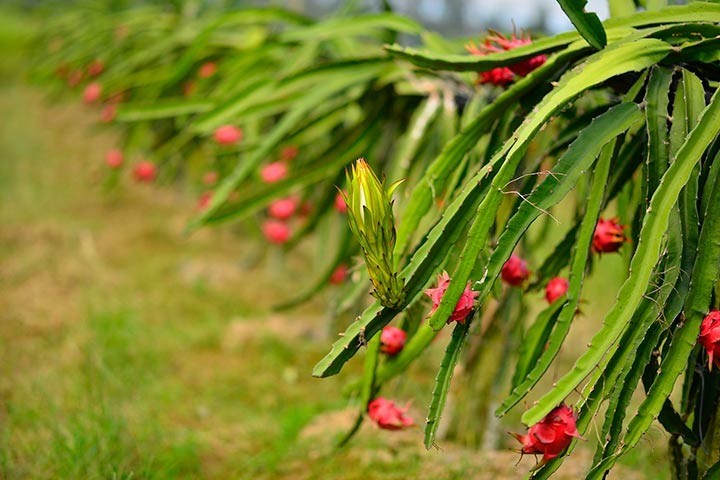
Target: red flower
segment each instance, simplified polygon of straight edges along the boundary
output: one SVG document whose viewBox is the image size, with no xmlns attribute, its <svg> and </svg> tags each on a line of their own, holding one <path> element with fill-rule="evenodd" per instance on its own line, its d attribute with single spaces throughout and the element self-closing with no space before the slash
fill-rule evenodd
<svg viewBox="0 0 720 480">
<path fill-rule="evenodd" d="M 141 182 L 148 183 L 154 181 L 156 177 L 157 169 L 154 163 L 147 161 L 141 161 L 135 165 L 133 171 L 133 175 L 136 181 Z"/>
<path fill-rule="evenodd" d="M 513 254 L 502 267 L 501 273 L 501 277 L 503 281 L 512 286 L 520 286 L 529 278 L 530 272 L 527 267 L 527 262 L 517 255 Z"/>
<path fill-rule="evenodd" d="M 275 220 L 266 220 L 261 227 L 264 235 L 269 242 L 276 244 L 283 244 L 289 240 L 290 236 L 290 228 L 283 222 Z"/>
<path fill-rule="evenodd" d="M 616 219 L 605 220 L 601 217 L 597 223 L 593 238 L 592 246 L 594 251 L 598 253 L 610 253 L 618 251 L 623 244 L 628 240 L 623 231 L 625 227 L 619 224 Z"/>
<path fill-rule="evenodd" d="M 503 86 L 512 82 L 514 78 L 513 72 L 508 67 L 497 67 L 488 71 L 480 72 L 477 83 L 480 84 L 485 84 L 489 83 L 498 86 Z"/>
<path fill-rule="evenodd" d="M 403 330 L 399 328 L 391 326 L 387 326 L 382 329 L 380 340 L 381 342 L 380 351 L 390 356 L 396 355 L 403 349 L 407 339 L 407 333 Z"/>
<path fill-rule="evenodd" d="M 203 175 L 202 179 L 202 183 L 207 186 L 211 186 L 215 184 L 218 180 L 218 173 L 215 171 L 208 171 Z"/>
<path fill-rule="evenodd" d="M 231 145 L 236 143 L 243 139 L 243 131 L 239 128 L 232 125 L 224 125 L 217 128 L 214 133 L 214 138 L 217 143 L 221 145 Z"/>
<path fill-rule="evenodd" d="M 559 298 L 564 296 L 568 290 L 569 284 L 568 280 L 562 277 L 556 277 L 551 279 L 546 286 L 545 293 L 545 297 L 547 301 L 551 304 Z"/>
<path fill-rule="evenodd" d="M 208 208 L 212 199 L 213 195 L 213 191 L 208 191 L 204 192 L 199 196 L 197 206 L 198 210 L 202 211 Z"/>
<path fill-rule="evenodd" d="M 86 104 L 90 104 L 95 102 L 99 100 L 101 96 L 102 92 L 102 87 L 98 82 L 93 82 L 88 84 L 84 91 L 83 95 L 83 99 Z"/>
<path fill-rule="evenodd" d="M 292 160 L 298 155 L 299 151 L 298 147 L 294 146 L 288 146 L 284 148 L 283 148 L 280 155 L 281 159 L 282 160 L 287 162 Z"/>
<path fill-rule="evenodd" d="M 347 214 L 347 204 L 346 204 L 342 194 L 338 192 L 335 197 L 334 202 L 334 206 L 337 211 L 343 214 Z"/>
<path fill-rule="evenodd" d="M 497 67 L 485 72 L 480 73 L 478 79 L 478 83 L 482 84 L 489 83 L 500 86 L 505 85 L 513 81 L 513 75 L 525 76 L 543 64 L 546 60 L 546 55 L 538 55 L 505 67 Z M 514 33 L 508 38 L 497 32 L 491 32 L 481 45 L 477 45 L 471 41 L 465 48 L 472 54 L 482 56 L 493 53 L 511 50 L 520 46 L 530 44 L 531 40 L 528 35 L 524 35 L 517 37 Z"/>
<path fill-rule="evenodd" d="M 104 63 L 100 59 L 96 59 L 89 64 L 87 68 L 87 73 L 89 77 L 96 77 L 100 75 L 104 71 L 105 67 Z"/>
<path fill-rule="evenodd" d="M 108 123 L 112 122 L 115 118 L 117 113 L 117 106 L 114 104 L 108 104 L 103 107 L 101 114 L 101 121 L 104 123 Z"/>
<path fill-rule="evenodd" d="M 390 430 L 401 430 L 413 426 L 414 422 L 411 418 L 405 415 L 408 409 L 407 407 L 403 408 L 396 406 L 393 402 L 382 397 L 377 397 L 368 404 L 368 415 L 380 428 Z"/>
<path fill-rule="evenodd" d="M 294 197 L 282 198 L 271 203 L 268 209 L 269 216 L 279 220 L 286 220 L 292 217 L 298 207 L 298 200 Z"/>
<path fill-rule="evenodd" d="M 524 77 L 536 69 L 544 64 L 547 58 L 546 55 L 538 55 L 522 61 L 516 64 L 511 65 L 509 68 L 516 74 Z"/>
<path fill-rule="evenodd" d="M 329 279 L 329 283 L 337 285 L 344 282 L 347 276 L 348 272 L 348 267 L 343 264 L 339 264 L 332 273 Z"/>
<path fill-rule="evenodd" d="M 262 180 L 266 183 L 274 183 L 283 179 L 287 176 L 288 172 L 288 168 L 286 164 L 282 162 L 273 162 L 262 167 L 260 174 Z"/>
<path fill-rule="evenodd" d="M 457 303 L 453 312 L 447 322 L 449 325 L 453 320 L 463 324 L 467 316 L 472 311 L 474 300 L 479 294 L 471 289 L 471 282 L 468 282 L 465 289 Z M 436 311 L 451 281 L 446 271 L 438 276 L 438 287 L 427 289 L 423 292 L 430 297 L 433 303 L 433 307 L 431 313 Z"/>
<path fill-rule="evenodd" d="M 205 79 L 210 77 L 214 75 L 217 70 L 217 66 L 215 62 L 207 62 L 202 64 L 198 70 L 198 77 Z"/>
<path fill-rule="evenodd" d="M 124 158 L 123 157 L 123 153 L 118 149 L 112 149 L 107 152 L 105 159 L 106 163 L 110 168 L 115 169 L 119 168 L 122 166 Z"/>
<path fill-rule="evenodd" d="M 574 438 L 581 438 L 576 426 L 576 416 L 574 410 L 563 403 L 554 409 L 541 421 L 529 428 L 527 435 L 513 434 L 516 439 L 522 443 L 521 454 L 543 454 L 542 464 L 556 457 L 566 449 Z"/>
<path fill-rule="evenodd" d="M 720 367 L 720 310 L 713 310 L 703 319 L 700 330 L 698 341 L 704 347 L 707 352 L 709 369 L 712 369 L 713 363 L 718 367 Z"/>
</svg>

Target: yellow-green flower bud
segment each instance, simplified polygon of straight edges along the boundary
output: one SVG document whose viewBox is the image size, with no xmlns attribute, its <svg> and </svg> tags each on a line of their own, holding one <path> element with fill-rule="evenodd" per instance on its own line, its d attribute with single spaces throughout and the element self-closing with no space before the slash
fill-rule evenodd
<svg viewBox="0 0 720 480">
<path fill-rule="evenodd" d="M 370 278 L 374 288 L 373 294 L 385 307 L 394 308 L 399 307 L 404 299 L 404 284 L 394 269 L 393 254 L 396 238 L 391 196 L 400 182 L 390 185 L 387 190 L 364 159 L 358 159 L 347 175 L 347 193 L 342 194 L 347 205 L 348 221 L 350 229 L 362 248 Z"/>
</svg>

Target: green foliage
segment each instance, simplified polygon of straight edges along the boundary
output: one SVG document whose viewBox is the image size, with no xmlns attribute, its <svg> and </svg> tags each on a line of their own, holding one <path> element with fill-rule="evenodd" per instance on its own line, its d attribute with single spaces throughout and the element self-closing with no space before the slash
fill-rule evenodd
<svg viewBox="0 0 720 480">
<path fill-rule="evenodd" d="M 467 337 L 471 322 L 471 319 L 466 319 L 465 322 L 456 324 L 453 331 L 451 339 L 447 346 L 444 356 L 439 368 L 433 391 L 432 398 L 425 426 L 425 439 L 424 441 L 426 449 L 430 449 L 435 443 L 435 439 L 440 422 L 440 416 L 445 406 L 454 370 L 460 358 L 460 354 Z"/>
<path fill-rule="evenodd" d="M 585 7 L 587 3 L 585 0 L 558 0 L 559 4 L 578 31 L 589 44 L 597 49 L 601 49 L 607 45 L 607 38 L 603 26 L 598 17 L 595 13 L 585 11 Z"/>
<path fill-rule="evenodd" d="M 693 464 L 711 418 L 698 407 L 699 389 L 707 374 L 695 344 L 701 320 L 714 305 L 719 262 L 718 216 L 712 207 L 719 201 L 720 105 L 717 45 L 720 4 L 699 2 L 667 7 L 663 1 L 645 1 L 645 11 L 635 12 L 634 2 L 611 1 L 612 18 L 603 23 L 578 0 L 558 1 L 577 30 L 487 54 L 462 54 L 408 20 L 390 13 L 313 20 L 278 10 L 252 10 L 188 18 L 152 10 L 129 13 L 130 33 L 103 54 L 109 66 L 101 81 L 111 91 L 124 90 L 132 103 L 120 106 L 117 119 L 126 126 L 126 150 L 155 152 L 170 178 L 182 178 L 192 158 L 217 168 L 222 176 L 207 207 L 190 224 L 190 229 L 232 221 L 247 228 L 273 200 L 293 198 L 316 206 L 286 248 L 310 233 L 328 232 L 342 221 L 333 206 L 337 186 L 345 192 L 353 238 L 361 245 L 368 273 L 357 274 L 341 305 L 357 303 L 372 282 L 377 299 L 361 312 L 312 371 L 317 378 L 335 375 L 367 345 L 363 377 L 347 389 L 360 394 L 360 411 L 343 444 L 358 430 L 369 401 L 387 382 L 408 370 L 447 324 L 469 281 L 476 295 L 473 327 L 482 330 L 480 312 L 492 312 L 493 299 L 503 297 L 502 268 L 515 251 L 535 261 L 535 249 L 547 239 L 559 204 L 571 205 L 569 228 L 536 269 L 534 281 L 518 287 L 533 291 L 567 269 L 569 286 L 564 297 L 543 310 L 527 329 L 520 318 L 503 331 L 505 345 L 520 342 L 512 382 L 497 378 L 497 387 L 511 390 L 495 413 L 505 415 L 530 395 L 539 398 L 520 417 L 530 427 L 577 394 L 578 428 L 584 434 L 604 406 L 601 437 L 588 478 L 602 478 L 618 459 L 635 447 L 655 419 L 686 447 L 673 449 L 675 462 Z M 628 274 L 588 346 L 546 392 L 538 391 L 564 345 L 580 305 L 585 278 L 612 252 L 596 246 L 596 222 L 614 210 L 625 225 L 630 241 L 621 247 Z M 455 326 L 437 375 L 425 430 L 425 447 L 435 445 L 455 366 L 481 358 L 482 341 L 471 354 L 462 349 L 471 332 L 469 322 Z M 47 78 L 62 61 L 76 68 L 101 53 L 80 48 L 85 40 L 108 30 L 108 17 L 86 26 L 71 12 L 48 32 L 48 37 L 72 30 L 66 46 L 38 61 L 38 78 Z M 330 278 L 336 266 L 350 264 L 358 246 L 343 232 L 316 280 L 289 305 L 306 299 Z M 379 355 L 379 332 L 399 315 L 410 336 L 402 351 L 391 359 Z M 367 171 L 405 181 L 397 190 L 393 206 L 378 177 L 354 173 L 343 183 L 343 170 L 360 155 L 368 159 Z M 290 173 L 275 183 L 257 181 L 261 168 L 288 146 L 298 147 L 297 159 L 282 158 Z M 422 293 L 443 268 L 452 278 L 436 308 L 429 312 Z M 219 146 L 206 141 L 222 125 L 242 126 L 246 138 L 235 146 Z M 436 51 L 387 44 L 401 33 L 417 35 Z M 469 84 L 479 72 L 478 83 L 492 83 L 493 72 L 511 76 L 511 84 L 497 89 Z M 548 478 L 564 460 L 562 455 L 533 470 L 532 478 Z M 680 409 L 669 399 L 682 372 L 686 372 Z M 634 415 L 631 399 L 641 381 L 647 394 Z M 218 72 L 206 77 L 193 73 L 212 61 Z M 197 89 L 197 98 L 179 97 L 190 81 Z M 500 303 L 510 312 L 514 303 Z"/>
</svg>

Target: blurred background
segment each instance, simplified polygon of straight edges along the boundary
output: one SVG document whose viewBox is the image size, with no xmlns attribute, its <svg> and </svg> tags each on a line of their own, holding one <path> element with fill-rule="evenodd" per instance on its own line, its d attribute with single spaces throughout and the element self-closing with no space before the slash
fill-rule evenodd
<svg viewBox="0 0 720 480">
<path fill-rule="evenodd" d="M 450 36 L 473 36 L 489 27 L 499 30 L 510 30 L 514 24 L 519 29 L 523 29 L 551 34 L 569 30 L 573 27 L 556 2 L 551 0 L 394 0 L 389 2 L 395 11 L 420 21 L 429 28 Z M 343 2 L 335 0 L 297 0 L 285 2 L 291 8 L 317 15 L 327 14 L 340 6 Z M 597 13 L 601 19 L 607 18 L 607 3 L 601 0 L 589 0 L 587 8 Z M 356 2 L 371 9 L 375 2 Z"/>
<path fill-rule="evenodd" d="M 514 24 L 518 29 L 527 29 L 551 34 L 569 30 L 572 25 L 554 0 L 390 0 L 389 3 L 395 12 L 414 18 L 429 28 L 450 36 L 472 36 L 489 27 L 500 30 L 510 30 Z M 215 0 L 204 3 L 220 9 L 231 9 L 240 6 L 279 6 L 318 17 L 329 14 L 340 8 L 357 8 L 361 10 L 376 11 L 381 9 L 380 2 L 373 0 L 355 0 L 351 2 L 340 0 L 260 0 L 248 1 L 226 0 Z M 154 0 L 147 2 L 135 2 L 131 0 L 121 0 L 110 2 L 77 2 L 91 8 L 111 8 L 102 6 L 112 4 L 112 8 L 121 8 L 137 3 L 173 4 L 173 1 Z M 5 3 L 28 7 L 69 5 L 74 1 L 60 2 L 53 0 L 5 0 Z M 602 0 L 588 0 L 587 8 L 597 13 L 601 19 L 606 19 L 608 15 L 607 3 Z"/>
</svg>

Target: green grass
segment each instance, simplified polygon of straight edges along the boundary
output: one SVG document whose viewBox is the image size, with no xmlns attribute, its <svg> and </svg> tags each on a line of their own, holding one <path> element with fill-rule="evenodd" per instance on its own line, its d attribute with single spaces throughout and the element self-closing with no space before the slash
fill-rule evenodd
<svg viewBox="0 0 720 480">
<path fill-rule="evenodd" d="M 15 120 L 0 127 L 0 242 L 0 299 L 0 400 L 3 428 L 0 437 L 0 477 L 14 478 L 296 478 L 301 473 L 311 478 L 328 475 L 351 479 L 372 477 L 378 465 L 371 463 L 348 469 L 343 464 L 363 449 L 330 456 L 332 442 L 300 437 L 305 427 L 322 413 L 345 408 L 338 380 L 320 381 L 309 377 L 310 366 L 324 353 L 328 340 L 322 336 L 327 322 L 318 304 L 279 318 L 268 310 L 281 290 L 283 273 L 268 271 L 265 266 L 242 269 L 243 259 L 256 254 L 256 248 L 228 232 L 203 232 L 189 239 L 182 236 L 182 226 L 194 207 L 194 201 L 160 189 L 138 187 L 123 180 L 117 192 L 107 193 L 101 188 L 102 155 L 114 142 L 111 132 L 96 132 L 89 109 L 47 105 L 36 92 L 12 83 L 0 92 L 0 108 Z M 415 456 L 393 460 L 378 478 L 390 478 L 412 468 Z M 364 442 L 370 449 L 384 450 L 383 439 L 370 432 Z M 319 428 L 338 435 L 347 415 Z M 290 269 L 306 268 L 307 259 L 290 261 Z"/>
<path fill-rule="evenodd" d="M 442 451 L 423 451 L 421 429 L 389 434 L 365 425 L 349 448 L 334 453 L 331 442 L 353 420 L 339 389 L 362 362 L 351 362 L 349 375 L 325 380 L 311 379 L 309 371 L 329 346 L 323 298 L 283 317 L 268 311 L 271 304 L 294 293 L 287 281 L 308 270 L 309 254 L 288 259 L 289 274 L 268 269 L 264 264 L 244 269 L 245 260 L 258 254 L 258 246 L 227 230 L 206 230 L 186 239 L 181 232 L 194 207 L 194 201 L 173 190 L 132 185 L 125 172 L 116 192 L 103 190 L 103 153 L 115 143 L 114 133 L 91 124 L 98 113 L 79 106 L 77 91 L 67 98 L 73 104 L 49 105 L 37 91 L 14 82 L 0 87 L 0 111 L 13 121 L 0 124 L 0 385 L 0 478 L 167 479 L 181 478 L 324 479 L 388 479 L 523 478 L 533 459 L 515 468 L 516 452 L 476 452 L 442 441 Z M 386 395 L 416 399 L 411 412 L 419 423 L 424 414 L 442 341 L 412 370 L 413 379 L 389 386 Z M 631 464 L 654 473 L 664 447 L 663 435 L 656 435 L 650 447 L 641 449 Z M 580 448 L 559 478 L 576 479 L 591 454 Z M 616 478 L 646 478 L 626 468 Z M 586 330 L 598 318 L 586 318 Z"/>
<path fill-rule="evenodd" d="M 198 472 L 198 454 L 193 433 L 179 429 L 168 434 L 159 422 L 145 421 L 160 412 L 152 412 L 153 405 L 160 400 L 161 393 L 153 388 L 161 367 L 160 352 L 143 340 L 142 329 L 134 315 L 127 312 L 88 314 L 87 341 L 77 346 L 76 359 L 69 365 L 52 368 L 47 374 L 35 375 L 18 385 L 9 402 L 3 452 L 3 478 L 47 478 L 58 475 L 67 478 L 174 478 Z"/>
</svg>

